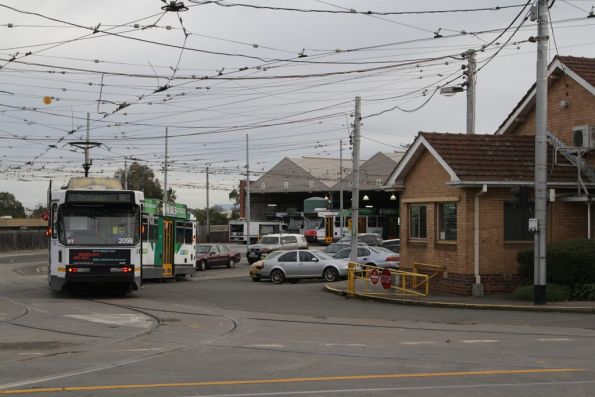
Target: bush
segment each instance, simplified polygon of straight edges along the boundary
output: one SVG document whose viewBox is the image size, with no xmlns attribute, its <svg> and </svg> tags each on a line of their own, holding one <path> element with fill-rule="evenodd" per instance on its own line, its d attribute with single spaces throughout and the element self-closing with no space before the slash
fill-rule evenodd
<svg viewBox="0 0 595 397">
<path fill-rule="evenodd" d="M 591 283 L 582 285 L 575 287 L 572 294 L 573 299 L 582 300 L 595 301 L 595 283 Z"/>
<path fill-rule="evenodd" d="M 581 285 L 595 283 L 595 240 L 568 240 L 551 243 L 547 247 L 547 264 L 546 275 L 548 283 L 560 284 L 568 286 Z M 518 252 L 517 259 L 520 267 L 518 272 L 527 280 L 533 280 L 534 262 L 533 255 L 533 248 Z"/>
<path fill-rule="evenodd" d="M 570 287 L 564 285 L 554 284 L 547 284 L 546 289 L 546 301 L 551 302 L 555 302 L 566 301 L 570 299 L 571 295 L 571 291 Z M 524 301 L 534 301 L 534 285 L 527 285 L 519 287 L 514 291 L 513 295 L 514 299 Z"/>
</svg>

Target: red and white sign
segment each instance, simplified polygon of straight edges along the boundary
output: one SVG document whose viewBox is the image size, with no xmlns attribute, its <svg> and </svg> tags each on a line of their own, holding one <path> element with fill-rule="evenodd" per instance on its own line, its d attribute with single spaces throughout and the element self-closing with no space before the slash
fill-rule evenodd
<svg viewBox="0 0 595 397">
<path fill-rule="evenodd" d="M 377 270 L 378 269 L 372 269 L 369 276 L 370 282 L 374 285 L 376 285 L 378 283 L 379 279 L 379 274 Z"/>
<path fill-rule="evenodd" d="M 388 269 L 384 269 L 380 275 L 380 282 L 381 284 L 384 289 L 388 289 L 391 287 L 392 281 L 392 277 L 390 272 Z"/>
</svg>

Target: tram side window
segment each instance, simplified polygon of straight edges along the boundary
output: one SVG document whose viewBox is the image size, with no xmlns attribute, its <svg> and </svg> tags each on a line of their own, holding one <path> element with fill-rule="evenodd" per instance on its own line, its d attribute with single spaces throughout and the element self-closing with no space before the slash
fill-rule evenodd
<svg viewBox="0 0 595 397">
<path fill-rule="evenodd" d="M 185 226 L 185 235 L 184 239 L 186 244 L 192 244 L 193 242 L 193 224 L 191 223 L 186 223 Z"/>
<path fill-rule="evenodd" d="M 149 230 L 148 241 L 152 242 L 156 242 L 158 241 L 158 237 L 159 229 L 157 224 L 153 224 L 149 225 Z"/>
<path fill-rule="evenodd" d="M 148 241 L 149 235 L 148 219 L 145 217 L 143 217 L 142 222 L 141 232 L 141 237 L 143 241 Z"/>
<path fill-rule="evenodd" d="M 57 238 L 57 229 L 58 211 L 58 207 L 57 203 L 53 203 L 52 205 L 51 216 L 51 222 L 52 238 L 55 239 Z"/>
<path fill-rule="evenodd" d="M 176 222 L 176 231 L 175 229 L 176 237 L 176 243 L 184 244 L 184 236 L 185 235 L 184 230 L 185 232 L 184 223 L 182 222 Z"/>
</svg>

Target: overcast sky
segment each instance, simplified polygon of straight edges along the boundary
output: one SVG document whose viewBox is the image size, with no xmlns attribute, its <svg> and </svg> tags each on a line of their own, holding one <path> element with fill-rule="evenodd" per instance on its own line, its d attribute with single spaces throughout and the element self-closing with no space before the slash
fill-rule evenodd
<svg viewBox="0 0 595 397">
<path fill-rule="evenodd" d="M 412 142 L 419 130 L 464 133 L 466 118 L 465 92 L 449 97 L 436 93 L 440 86 L 464 84 L 461 53 L 471 48 L 478 52 L 476 132 L 493 133 L 535 80 L 536 49 L 528 40 L 537 33 L 524 0 L 447 1 L 245 0 L 218 2 L 186 1 L 187 12 L 162 11 L 163 3 L 157 0 L 95 1 L 0 1 L 0 191 L 10 191 L 28 208 L 44 202 L 49 179 L 59 186 L 71 176 L 82 174 L 83 152 L 70 144 L 85 139 L 87 112 L 90 116 L 90 140 L 102 144 L 91 150 L 91 176 L 109 176 L 133 160 L 151 166 L 162 183 L 166 126 L 170 164 L 167 183 L 176 190 L 180 201 L 197 208 L 205 205 L 205 168 L 210 167 L 210 204 L 229 202 L 228 194 L 244 176 L 246 161 L 246 134 L 249 138 L 250 169 L 255 171 L 254 179 L 286 156 L 339 157 L 339 140 L 344 140 L 344 158 L 350 157 L 348 137 L 356 95 L 362 97 L 362 159 L 366 159 L 379 151 L 394 151 Z M 555 1 L 551 9 L 550 54 L 595 57 L 595 18 L 587 18 L 595 5 L 593 0 Z"/>
</svg>

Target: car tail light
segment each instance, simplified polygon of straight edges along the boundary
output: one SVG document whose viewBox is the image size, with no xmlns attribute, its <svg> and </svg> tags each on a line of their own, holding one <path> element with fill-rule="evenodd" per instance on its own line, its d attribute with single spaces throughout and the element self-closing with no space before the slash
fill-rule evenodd
<svg viewBox="0 0 595 397">
<path fill-rule="evenodd" d="M 260 270 L 264 269 L 262 268 L 264 267 L 262 262 L 260 263 L 259 263 L 255 265 L 256 269 Z"/>
<path fill-rule="evenodd" d="M 400 261 L 400 257 L 398 256 L 390 256 L 386 258 L 386 261 L 389 262 L 396 262 Z"/>
</svg>

